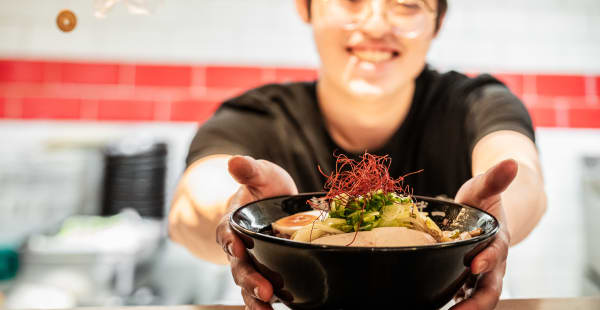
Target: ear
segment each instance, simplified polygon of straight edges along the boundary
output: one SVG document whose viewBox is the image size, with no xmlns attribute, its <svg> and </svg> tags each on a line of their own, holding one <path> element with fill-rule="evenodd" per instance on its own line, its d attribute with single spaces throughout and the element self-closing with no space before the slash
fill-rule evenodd
<svg viewBox="0 0 600 310">
<path fill-rule="evenodd" d="M 446 11 L 444 11 L 439 17 L 439 25 L 437 29 L 434 34 L 434 38 L 438 36 L 439 33 L 443 26 L 446 14 Z"/>
<path fill-rule="evenodd" d="M 310 23 L 310 16 L 309 11 L 308 4 L 307 0 L 295 0 L 296 9 L 301 19 L 306 23 Z"/>
</svg>

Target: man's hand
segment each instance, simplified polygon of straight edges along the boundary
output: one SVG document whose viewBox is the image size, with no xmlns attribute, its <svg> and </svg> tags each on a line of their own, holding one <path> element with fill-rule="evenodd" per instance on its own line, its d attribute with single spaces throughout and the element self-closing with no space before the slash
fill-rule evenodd
<svg viewBox="0 0 600 310">
<path fill-rule="evenodd" d="M 483 274 L 475 292 L 471 298 L 461 301 L 451 309 L 454 310 L 490 310 L 495 308 L 502 290 L 502 283 L 506 267 L 506 260 L 510 243 L 510 236 L 500 194 L 506 189 L 516 176 L 518 168 L 517 162 L 513 160 L 505 160 L 491 168 L 485 173 L 474 177 L 465 183 L 459 190 L 455 198 L 457 202 L 480 208 L 495 216 L 500 221 L 500 230 L 491 244 L 474 258 L 471 264 L 471 271 L 477 275 Z"/>
<path fill-rule="evenodd" d="M 234 156 L 229 161 L 228 165 L 230 174 L 242 185 L 229 201 L 228 210 L 232 212 L 242 205 L 261 199 L 276 196 L 297 194 L 297 189 L 293 180 L 285 170 L 273 163 L 262 160 L 256 160 L 247 156 Z M 236 284 L 242 288 L 242 293 L 247 309 L 273 309 L 268 302 L 273 296 L 272 285 L 259 272 L 255 270 L 243 243 L 232 230 L 229 224 L 229 214 L 227 214 L 217 227 L 217 241 L 223 248 L 231 263 L 232 273 Z"/>
</svg>

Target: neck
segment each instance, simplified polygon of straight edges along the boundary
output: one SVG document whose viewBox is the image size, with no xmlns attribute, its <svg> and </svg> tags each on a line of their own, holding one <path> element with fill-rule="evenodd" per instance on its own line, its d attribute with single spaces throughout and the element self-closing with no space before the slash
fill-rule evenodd
<svg viewBox="0 0 600 310">
<path fill-rule="evenodd" d="M 317 93 L 320 108 L 324 116 L 327 130 L 337 145 L 348 151 L 357 153 L 380 148 L 387 142 L 400 126 L 404 120 L 410 108 L 415 88 L 415 81 L 413 80 L 403 87 L 392 93 L 374 98 L 356 96 L 337 86 L 324 76 L 317 84 Z"/>
</svg>

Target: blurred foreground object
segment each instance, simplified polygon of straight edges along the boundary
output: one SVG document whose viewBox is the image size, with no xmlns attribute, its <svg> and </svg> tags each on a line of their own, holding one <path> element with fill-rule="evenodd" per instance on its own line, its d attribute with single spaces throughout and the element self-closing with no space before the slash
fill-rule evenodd
<svg viewBox="0 0 600 310">
<path fill-rule="evenodd" d="M 94 15 L 99 18 L 105 18 L 109 11 L 119 2 L 123 2 L 127 6 L 128 10 L 131 14 L 137 14 L 148 15 L 153 13 L 156 9 L 162 2 L 162 0 L 94 0 Z"/>
<path fill-rule="evenodd" d="M 59 29 L 64 32 L 70 32 L 75 28 L 77 24 L 77 20 L 76 16 L 72 11 L 68 10 L 64 10 L 60 12 L 59 13 L 56 19 L 56 22 Z"/>
</svg>

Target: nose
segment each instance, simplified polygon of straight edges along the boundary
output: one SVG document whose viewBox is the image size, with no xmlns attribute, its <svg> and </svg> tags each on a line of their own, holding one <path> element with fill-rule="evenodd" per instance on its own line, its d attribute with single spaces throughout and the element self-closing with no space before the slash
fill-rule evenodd
<svg viewBox="0 0 600 310">
<path fill-rule="evenodd" d="M 390 29 L 390 25 L 387 21 L 386 17 L 384 1 L 371 1 L 370 6 L 370 14 L 368 14 L 362 24 L 361 28 L 364 33 L 374 38 L 380 38 L 384 36 Z"/>
</svg>

